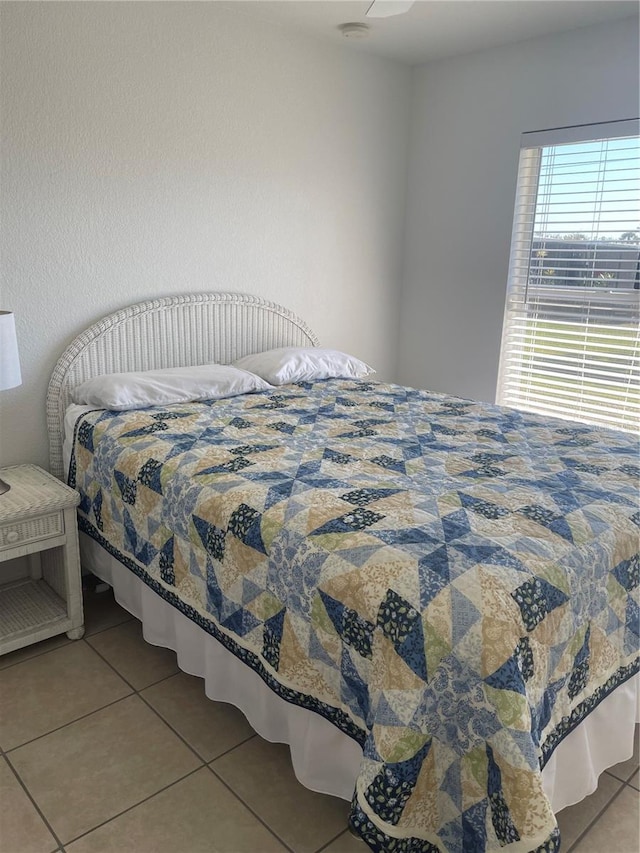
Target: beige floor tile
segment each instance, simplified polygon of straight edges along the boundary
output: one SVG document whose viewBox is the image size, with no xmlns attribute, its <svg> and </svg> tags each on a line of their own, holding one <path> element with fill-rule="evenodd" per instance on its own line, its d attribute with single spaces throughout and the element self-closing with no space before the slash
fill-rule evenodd
<svg viewBox="0 0 640 853">
<path fill-rule="evenodd" d="M 118 604 L 114 599 L 113 592 L 110 590 L 102 593 L 95 593 L 89 592 L 84 594 L 85 636 L 90 636 L 96 633 L 134 619 L 132 615 Z"/>
<path fill-rule="evenodd" d="M 78 641 L 0 671 L 0 743 L 5 751 L 38 737 L 129 694 L 132 689 L 83 641 Z"/>
<path fill-rule="evenodd" d="M 260 738 L 256 737 L 216 760 L 210 765 L 268 826 L 288 845 L 298 853 L 312 853 L 338 835 L 347 825 L 349 805 L 346 801 L 306 790 L 296 779 L 292 769 L 289 750 L 286 745 L 269 743 Z"/>
<path fill-rule="evenodd" d="M 255 734 L 243 714 L 230 704 L 214 702 L 205 696 L 203 679 L 180 673 L 146 689 L 141 694 L 176 731 L 208 762 Z"/>
<path fill-rule="evenodd" d="M 369 847 L 361 840 L 355 837 L 347 830 L 330 844 L 322 850 L 322 853 L 368 853 Z"/>
<path fill-rule="evenodd" d="M 598 789 L 588 797 L 580 802 L 559 812 L 556 816 L 561 833 L 562 851 L 567 850 L 577 839 L 597 816 L 617 792 L 623 783 L 606 774 L 602 774 L 599 779 Z"/>
<path fill-rule="evenodd" d="M 640 765 L 640 724 L 635 727 L 634 749 L 632 757 L 626 761 L 613 766 L 606 771 L 620 780 L 627 781 L 633 775 Z"/>
<path fill-rule="evenodd" d="M 63 633 L 54 637 L 29 645 L 10 653 L 0 656 L 0 670 L 4 669 L 22 661 L 30 659 L 65 645 L 69 645 L 72 641 L 67 638 L 65 633 Z"/>
<path fill-rule="evenodd" d="M 628 784 L 632 785 L 636 790 L 640 790 L 640 771 L 636 771 L 636 772 L 632 778 L 630 779 Z"/>
<path fill-rule="evenodd" d="M 192 752 L 138 696 L 131 696 L 12 752 L 11 761 L 33 797 L 58 836 L 65 843 L 94 828 L 187 774 L 198 766 L 199 761 Z"/>
<path fill-rule="evenodd" d="M 595 824 L 574 849 L 574 853 L 603 853 L 603 851 L 615 851 L 615 853 L 637 853 L 640 848 L 640 813 L 638 792 L 626 786 Z"/>
<path fill-rule="evenodd" d="M 16 778 L 5 759 L 0 759 L 0 849 L 5 853 L 50 853 L 58 848 L 58 844 Z"/>
<path fill-rule="evenodd" d="M 101 654 L 137 691 L 178 672 L 176 656 L 173 651 L 146 643 L 143 637 L 141 624 L 135 619 L 90 637 L 86 641 Z"/>
<path fill-rule="evenodd" d="M 285 849 L 269 832 L 224 786 L 207 768 L 203 768 L 138 806 L 66 847 L 68 853 L 193 853 L 283 853 Z"/>
</svg>

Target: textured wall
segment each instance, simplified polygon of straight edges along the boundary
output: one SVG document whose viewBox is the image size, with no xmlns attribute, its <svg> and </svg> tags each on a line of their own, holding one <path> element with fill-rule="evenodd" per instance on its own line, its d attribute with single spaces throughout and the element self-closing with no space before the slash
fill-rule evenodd
<svg viewBox="0 0 640 853">
<path fill-rule="evenodd" d="M 1 308 L 16 311 L 24 385 L 1 394 L 1 465 L 25 460 L 48 465 L 44 410 L 46 386 L 56 359 L 75 334 L 105 314 L 142 299 L 191 291 L 240 290 L 280 302 L 300 314 L 327 345 L 349 349 L 390 376 L 395 372 L 410 99 L 410 70 L 393 63 L 350 53 L 349 49 L 291 36 L 213 3 L 3 3 L 2 7 L 1 83 L 2 155 Z"/>
<path fill-rule="evenodd" d="M 638 19 L 633 19 L 538 39 L 472 55 L 426 64 L 415 71 L 411 137 L 404 283 L 401 302 L 401 326 L 398 381 L 492 402 L 495 397 L 521 132 L 638 116 Z"/>
</svg>

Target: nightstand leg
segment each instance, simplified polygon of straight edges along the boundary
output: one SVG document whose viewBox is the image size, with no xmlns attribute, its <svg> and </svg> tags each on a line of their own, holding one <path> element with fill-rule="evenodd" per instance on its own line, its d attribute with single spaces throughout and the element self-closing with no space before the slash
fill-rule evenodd
<svg viewBox="0 0 640 853">
<path fill-rule="evenodd" d="M 72 640 L 77 640 L 81 639 L 84 635 L 85 631 L 84 626 L 72 629 L 66 632 L 67 637 Z"/>
</svg>

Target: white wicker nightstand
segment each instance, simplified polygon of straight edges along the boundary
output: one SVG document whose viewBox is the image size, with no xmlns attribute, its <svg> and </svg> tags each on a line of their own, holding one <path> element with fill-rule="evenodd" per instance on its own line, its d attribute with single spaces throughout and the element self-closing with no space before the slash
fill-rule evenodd
<svg viewBox="0 0 640 853">
<path fill-rule="evenodd" d="M 76 513 L 79 494 L 46 472 L 34 465 L 20 465 L 0 469 L 0 477 L 12 487 L 0 497 L 0 564 L 10 559 L 28 556 L 30 577 L 2 584 L 2 569 L 0 565 L 0 655 L 64 632 L 72 639 L 79 639 L 84 635 L 81 578 Z"/>
</svg>

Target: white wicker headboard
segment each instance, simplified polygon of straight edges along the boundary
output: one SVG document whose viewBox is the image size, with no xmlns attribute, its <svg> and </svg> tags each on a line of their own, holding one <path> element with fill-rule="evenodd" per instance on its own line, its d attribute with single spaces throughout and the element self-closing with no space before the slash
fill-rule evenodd
<svg viewBox="0 0 640 853">
<path fill-rule="evenodd" d="M 54 369 L 48 388 L 46 408 L 49 437 L 51 473 L 59 477 L 64 477 L 62 454 L 62 431 L 65 411 L 71 400 L 72 389 L 91 377 L 103 374 L 212 363 L 229 363 L 245 355 L 283 346 L 318 346 L 318 339 L 305 323 L 293 313 L 279 305 L 250 295 L 234 293 L 202 293 L 163 298 L 135 304 L 105 317 L 80 334 L 65 350 Z"/>
</svg>

